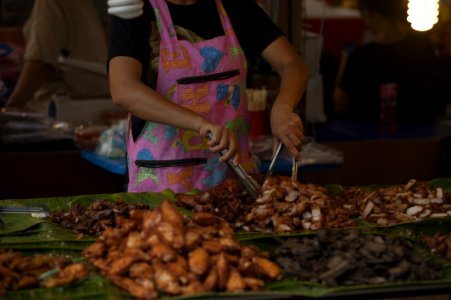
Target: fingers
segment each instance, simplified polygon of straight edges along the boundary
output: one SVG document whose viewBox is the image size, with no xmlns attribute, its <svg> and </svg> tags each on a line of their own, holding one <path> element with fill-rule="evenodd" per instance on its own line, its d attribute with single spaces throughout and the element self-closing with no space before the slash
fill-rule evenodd
<svg viewBox="0 0 451 300">
<path fill-rule="evenodd" d="M 297 114 L 291 113 L 287 116 L 286 112 L 282 117 L 274 119 L 273 126 L 273 134 L 283 143 L 290 154 L 297 158 L 299 157 L 304 137 L 303 130 L 303 126 L 301 120 Z"/>
<path fill-rule="evenodd" d="M 209 138 L 208 144 L 209 150 L 215 153 L 219 153 L 221 155 L 219 161 L 224 162 L 231 159 L 234 164 L 238 164 L 240 159 L 239 154 L 239 144 L 236 136 L 233 130 L 225 128 L 221 126 L 215 124 L 209 123 L 200 125 L 199 134 Z"/>
<path fill-rule="evenodd" d="M 209 141 L 209 145 L 210 151 L 215 152 L 219 152 L 221 155 L 219 161 L 224 162 L 230 159 L 234 160 L 237 159 L 238 151 L 239 148 L 237 139 L 233 131 L 229 129 L 222 128 L 219 132 L 220 136 L 217 137 L 217 139 Z"/>
</svg>

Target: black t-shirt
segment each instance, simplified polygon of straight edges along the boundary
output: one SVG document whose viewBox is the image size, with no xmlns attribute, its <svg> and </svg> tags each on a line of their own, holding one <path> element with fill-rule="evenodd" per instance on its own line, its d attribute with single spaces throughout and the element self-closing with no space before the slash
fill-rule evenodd
<svg viewBox="0 0 451 300">
<path fill-rule="evenodd" d="M 261 7 L 253 0 L 223 0 L 222 2 L 241 46 L 249 63 L 254 64 L 268 45 L 284 33 L 275 25 Z M 152 22 L 155 22 L 155 16 L 149 1 L 144 0 L 144 14 L 136 19 L 126 20 L 112 16 L 110 26 L 110 38 L 109 59 L 118 56 L 126 56 L 135 58 L 141 62 L 143 67 L 142 82 L 152 85 L 149 79 L 149 66 L 152 55 L 149 43 L 152 30 Z M 211 39 L 215 37 L 224 35 L 224 33 L 217 9 L 215 1 L 211 0 L 199 0 L 193 5 L 178 5 L 168 2 L 168 6 L 174 25 L 191 31 L 203 39 Z M 133 135 L 135 139 L 143 127 L 145 122 L 135 117 L 133 117 Z"/>
<path fill-rule="evenodd" d="M 380 112 L 380 85 L 387 83 L 398 83 L 397 108 L 397 117 L 399 121 L 430 121 L 436 113 L 436 106 L 434 96 L 433 83 L 437 76 L 437 60 L 431 43 L 427 38 L 415 33 L 410 33 L 403 40 L 390 44 L 384 44 L 372 43 L 358 47 L 351 52 L 339 86 L 351 97 L 351 118 L 356 119 L 374 121 L 379 120 Z"/>
</svg>

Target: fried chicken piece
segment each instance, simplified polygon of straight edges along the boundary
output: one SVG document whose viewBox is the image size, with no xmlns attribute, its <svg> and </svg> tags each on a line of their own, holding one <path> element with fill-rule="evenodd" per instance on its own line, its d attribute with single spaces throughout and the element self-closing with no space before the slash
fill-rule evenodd
<svg viewBox="0 0 451 300">
<path fill-rule="evenodd" d="M 263 289 L 264 285 L 264 281 L 263 280 L 251 277 L 244 277 L 243 280 L 247 287 L 252 290 L 255 291 L 257 291 Z"/>
<path fill-rule="evenodd" d="M 227 291 L 233 292 L 237 292 L 244 291 L 246 285 L 242 277 L 238 271 L 234 268 L 230 269 L 230 274 L 226 285 Z"/>
<path fill-rule="evenodd" d="M 168 245 L 171 246 L 176 249 L 181 249 L 184 245 L 185 244 L 184 237 L 184 233 L 183 228 L 177 228 L 175 227 L 170 223 L 162 221 L 162 222 L 157 225 L 156 230 L 159 239 Z"/>
<path fill-rule="evenodd" d="M 218 285 L 220 290 L 222 291 L 226 289 L 229 276 L 230 269 L 229 268 L 229 264 L 226 257 L 222 252 L 220 255 L 219 253 L 216 263 L 216 267 L 218 274 Z"/>
<path fill-rule="evenodd" d="M 201 212 L 197 212 L 192 215 L 191 220 L 194 223 L 201 226 L 210 226 L 219 224 L 222 222 L 221 218 L 218 217 L 210 213 Z"/>
<path fill-rule="evenodd" d="M 106 250 L 106 246 L 103 242 L 99 241 L 98 241 L 94 243 L 85 248 L 82 252 L 84 256 L 88 258 L 93 259 L 101 257 L 105 254 Z"/>
<path fill-rule="evenodd" d="M 167 266 L 168 271 L 172 273 L 177 279 L 178 277 L 178 282 L 183 285 L 187 284 L 189 280 L 189 276 L 188 263 L 184 257 L 179 255 L 178 255 L 176 259 L 172 262 L 168 263 Z"/>
<path fill-rule="evenodd" d="M 211 254 L 218 254 L 224 251 L 224 248 L 222 244 L 217 240 L 207 240 L 202 243 L 202 248 L 206 251 Z"/>
<path fill-rule="evenodd" d="M 184 216 L 176 209 L 174 205 L 173 205 L 168 201 L 164 201 L 161 206 L 161 208 L 162 220 L 171 224 L 179 230 L 183 231 L 184 221 Z"/>
<path fill-rule="evenodd" d="M 257 256 L 252 259 L 252 263 L 253 262 L 255 267 L 255 271 L 259 274 L 267 277 L 271 279 L 277 279 L 281 276 L 282 272 L 280 267 L 275 263 L 274 263 L 267 259 L 260 257 Z"/>
<path fill-rule="evenodd" d="M 152 266 L 150 264 L 142 262 L 137 262 L 139 263 L 135 263 L 130 267 L 129 272 L 131 278 L 138 279 L 152 279 L 154 275 L 154 270 Z"/>
<path fill-rule="evenodd" d="M 169 262 L 175 260 L 177 257 L 177 252 L 173 249 L 165 244 L 160 243 L 152 247 L 149 253 L 152 258 L 157 258 L 165 262 Z"/>
<path fill-rule="evenodd" d="M 157 298 L 158 294 L 154 286 L 153 282 L 148 280 L 144 282 L 142 281 L 136 281 L 131 279 L 127 277 L 115 276 L 110 277 L 114 284 L 115 284 L 123 289 L 128 291 L 131 294 L 139 299 L 146 300 L 152 300 Z"/>
<path fill-rule="evenodd" d="M 181 293 L 181 288 L 179 284 L 178 285 L 178 280 L 167 268 L 164 264 L 160 263 L 155 263 L 154 265 L 155 269 L 155 273 L 154 278 L 156 286 L 158 289 L 168 294 L 173 295 L 177 295 Z"/>
<path fill-rule="evenodd" d="M 123 256 L 113 261 L 109 270 L 107 271 L 108 275 L 122 275 L 126 273 L 129 269 L 135 262 L 137 258 L 130 256 Z"/>
<path fill-rule="evenodd" d="M 214 265 L 209 271 L 209 272 L 204 282 L 204 286 L 207 291 L 216 291 L 218 287 L 219 276 L 218 275 L 217 269 Z"/>
<path fill-rule="evenodd" d="M 26 275 L 20 278 L 18 283 L 14 284 L 14 289 L 20 289 L 34 287 L 39 285 L 39 281 L 37 277 L 35 276 L 28 276 Z"/>
<path fill-rule="evenodd" d="M 186 295 L 190 295 L 192 294 L 205 292 L 206 290 L 203 284 L 199 281 L 193 281 L 187 285 L 182 287 L 182 294 Z"/>
<path fill-rule="evenodd" d="M 190 271 L 197 275 L 201 276 L 207 273 L 210 267 L 210 258 L 208 253 L 202 248 L 198 248 L 193 251 L 189 253 L 188 264 Z"/>
<path fill-rule="evenodd" d="M 42 286 L 48 288 L 52 288 L 64 285 L 86 277 L 88 274 L 88 269 L 86 264 L 80 263 L 74 263 L 66 267 L 54 277 L 49 278 L 42 282 Z"/>
<path fill-rule="evenodd" d="M 195 230 L 195 228 L 188 228 L 185 233 L 185 248 L 188 250 L 190 250 L 197 246 L 197 245 L 201 240 L 201 236 L 199 232 L 200 231 Z"/>
</svg>

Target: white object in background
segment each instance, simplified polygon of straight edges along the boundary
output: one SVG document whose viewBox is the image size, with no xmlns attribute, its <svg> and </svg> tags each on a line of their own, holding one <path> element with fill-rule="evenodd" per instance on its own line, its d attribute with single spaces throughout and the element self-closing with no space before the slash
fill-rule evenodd
<svg viewBox="0 0 451 300">
<path fill-rule="evenodd" d="M 420 31 L 427 31 L 431 29 L 438 21 L 439 9 L 439 0 L 409 0 L 408 7 L 408 16 L 407 20 L 411 23 L 411 27 L 415 30 Z"/>
<path fill-rule="evenodd" d="M 324 112 L 324 102 L 323 81 L 322 76 L 320 73 L 320 63 L 323 44 L 323 38 L 321 34 L 308 31 L 303 32 L 304 50 L 303 58 L 307 66 L 309 73 L 309 77 L 306 89 L 305 118 L 307 122 L 317 123 L 325 122 L 327 118 Z"/>
<path fill-rule="evenodd" d="M 323 38 L 320 34 L 313 32 L 305 30 L 302 35 L 303 35 L 303 44 L 304 48 L 303 55 L 303 59 L 306 64 L 310 77 L 311 78 L 316 77 L 320 72 L 320 61 L 322 52 L 323 44 Z"/>
<path fill-rule="evenodd" d="M 306 91 L 305 118 L 307 122 L 318 123 L 326 122 L 327 118 L 324 112 L 324 101 L 323 84 L 322 75 L 318 74 L 314 77 L 309 78 L 307 85 Z"/>
<path fill-rule="evenodd" d="M 143 0 L 110 0 L 107 2 L 108 6 L 108 14 L 116 16 L 125 19 L 130 19 L 138 17 L 143 14 L 143 7 L 144 5 Z"/>
<path fill-rule="evenodd" d="M 66 57 L 65 57 L 61 55 L 58 58 L 58 62 L 62 67 L 66 67 L 78 69 L 104 76 L 107 76 L 106 66 L 98 63 L 95 63 L 77 59 Z"/>
<path fill-rule="evenodd" d="M 82 99 L 73 100 L 73 99 L 66 95 L 53 95 L 52 99 L 49 105 L 49 117 L 54 118 L 55 120 L 68 122 L 78 124 L 102 124 L 102 116 L 109 113 L 123 112 L 122 109 L 114 104 L 110 98 Z"/>
</svg>

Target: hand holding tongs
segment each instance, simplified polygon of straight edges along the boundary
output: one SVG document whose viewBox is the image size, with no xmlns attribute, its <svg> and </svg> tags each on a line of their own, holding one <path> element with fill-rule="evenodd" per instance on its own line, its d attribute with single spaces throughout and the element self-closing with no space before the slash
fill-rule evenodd
<svg viewBox="0 0 451 300">
<path fill-rule="evenodd" d="M 255 181 L 256 180 L 247 174 L 247 173 L 241 165 L 235 165 L 231 159 L 230 159 L 226 161 L 226 162 L 228 166 L 234 175 L 238 180 L 243 187 L 249 194 L 253 199 L 257 199 L 261 196 L 262 190 L 261 186 Z M 228 150 L 223 150 L 220 152 L 221 156 L 225 154 Z M 209 132 L 207 136 L 210 140 L 212 137 L 211 133 L 210 134 Z"/>
</svg>

